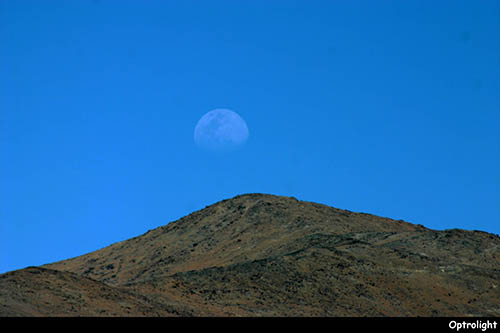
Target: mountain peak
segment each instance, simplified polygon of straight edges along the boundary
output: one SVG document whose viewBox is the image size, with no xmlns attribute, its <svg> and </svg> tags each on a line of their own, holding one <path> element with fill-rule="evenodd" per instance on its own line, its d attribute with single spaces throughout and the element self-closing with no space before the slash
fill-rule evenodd
<svg viewBox="0 0 500 333">
<path fill-rule="evenodd" d="M 225 266 L 243 261 L 256 260 L 297 250 L 303 235 L 321 234 L 339 234 L 377 232 L 390 232 L 395 233 L 427 230 L 411 224 L 363 213 L 356 213 L 311 202 L 302 201 L 289 197 L 257 193 L 236 196 L 213 204 L 171 223 L 149 231 L 143 235 L 79 257 L 48 265 L 49 268 L 67 270 L 114 285 L 129 283 L 167 276 L 179 272 L 210 267 Z"/>
<path fill-rule="evenodd" d="M 290 197 L 250 192 L 217 202 L 182 218 L 133 238 L 78 257 L 46 265 L 42 274 L 52 281 L 67 280 L 66 276 L 53 272 L 65 272 L 78 280 L 76 289 L 84 286 L 97 287 L 88 280 L 103 284 L 104 288 L 116 288 L 117 298 L 133 295 L 173 311 L 160 314 L 225 315 L 398 315 L 460 315 L 471 314 L 500 315 L 495 305 L 500 296 L 500 289 L 496 287 L 500 270 L 500 238 L 489 233 L 454 230 L 437 231 L 406 222 L 363 213 L 357 213 Z M 30 284 L 32 275 L 17 274 L 17 278 Z"/>
</svg>

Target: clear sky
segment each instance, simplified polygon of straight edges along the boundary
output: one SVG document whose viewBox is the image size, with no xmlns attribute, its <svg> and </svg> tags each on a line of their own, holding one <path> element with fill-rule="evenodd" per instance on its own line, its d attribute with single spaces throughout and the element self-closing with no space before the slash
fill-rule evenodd
<svg viewBox="0 0 500 333">
<path fill-rule="evenodd" d="M 409 221 L 434 229 L 462 228 L 500 234 L 500 1 L 354 1 L 329 0 L 127 1 L 43 1 L 0 1 L 0 272 L 56 261 L 84 254 L 161 226 L 222 199 L 253 192 L 285 195 L 349 210 Z M 238 151 L 217 155 L 202 151 L 194 144 L 193 133 L 199 117 L 216 108 L 232 109 L 248 122 L 249 139 Z"/>
</svg>

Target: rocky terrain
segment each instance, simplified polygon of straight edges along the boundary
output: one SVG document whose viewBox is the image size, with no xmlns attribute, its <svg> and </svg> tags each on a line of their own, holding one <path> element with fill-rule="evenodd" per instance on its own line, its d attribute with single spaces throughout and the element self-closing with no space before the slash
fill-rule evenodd
<svg viewBox="0 0 500 333">
<path fill-rule="evenodd" d="M 38 267 L 30 267 L 0 275 L 0 316 L 500 316 L 500 238 L 493 234 L 455 229 L 439 231 L 402 221 L 334 208 L 289 197 L 260 194 L 246 194 L 222 201 L 139 236 L 78 257 Z"/>
</svg>

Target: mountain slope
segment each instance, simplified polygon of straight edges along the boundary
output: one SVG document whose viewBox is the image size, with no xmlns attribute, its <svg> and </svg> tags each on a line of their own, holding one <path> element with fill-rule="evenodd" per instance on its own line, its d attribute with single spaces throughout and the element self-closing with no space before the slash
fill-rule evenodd
<svg viewBox="0 0 500 333">
<path fill-rule="evenodd" d="M 366 232 L 411 232 L 422 231 L 426 229 L 405 222 L 386 219 L 367 214 L 358 214 L 314 203 L 299 201 L 293 198 L 255 194 L 250 194 L 219 202 L 162 227 L 152 230 L 141 236 L 117 243 L 95 252 L 79 257 L 45 266 L 50 268 L 70 271 L 105 282 L 112 285 L 117 285 L 170 275 L 177 272 L 199 269 L 215 266 L 221 266 L 263 258 L 273 255 L 284 254 L 301 248 L 295 242 L 306 234 L 312 234 L 320 232 L 340 234 Z"/>
<path fill-rule="evenodd" d="M 127 291 L 112 287 L 100 282 L 71 273 L 37 267 L 29 267 L 25 269 L 11 272 L 0 275 L 0 316 L 121 316 L 125 315 L 132 316 L 174 316 L 191 314 L 190 309 L 164 304 L 160 306 L 139 295 L 134 295 Z"/>
<path fill-rule="evenodd" d="M 219 202 L 162 227 L 157 228 L 139 236 L 82 256 L 46 265 L 42 268 L 31 268 L 0 275 L 0 290 L 6 288 L 10 293 L 0 293 L 0 304 L 10 297 L 16 283 L 25 285 L 24 289 L 18 290 L 16 305 L 0 306 L 0 315 L 72 315 L 130 315 L 261 316 L 431 316 L 500 315 L 500 238 L 496 235 L 475 231 L 456 230 L 434 231 L 422 226 L 363 213 L 355 213 L 293 198 L 260 194 L 247 194 Z M 108 299 L 98 292 L 91 297 L 98 303 L 86 303 L 85 311 L 69 312 L 75 301 L 59 297 L 54 302 L 57 306 L 42 311 L 34 306 L 33 292 L 42 292 L 61 284 L 59 274 L 70 274 L 66 280 L 73 281 L 62 289 L 79 290 L 83 293 L 101 288 L 106 294 L 113 292 L 115 301 L 106 306 L 107 312 L 100 312 Z M 31 272 L 36 269 L 57 278 L 35 288 L 36 280 Z M 124 307 L 111 306 L 119 302 L 129 304 Z"/>
</svg>

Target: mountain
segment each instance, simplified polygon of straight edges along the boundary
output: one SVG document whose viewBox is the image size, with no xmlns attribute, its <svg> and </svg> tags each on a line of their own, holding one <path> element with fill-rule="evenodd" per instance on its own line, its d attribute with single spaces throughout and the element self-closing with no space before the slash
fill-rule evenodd
<svg viewBox="0 0 500 333">
<path fill-rule="evenodd" d="M 454 229 L 437 231 L 403 221 L 339 209 L 290 197 L 261 194 L 247 194 L 224 200 L 139 236 L 78 257 L 37 267 L 30 267 L 0 275 L 0 316 L 311 316 L 500 316 L 500 237 L 485 232 Z"/>
</svg>

